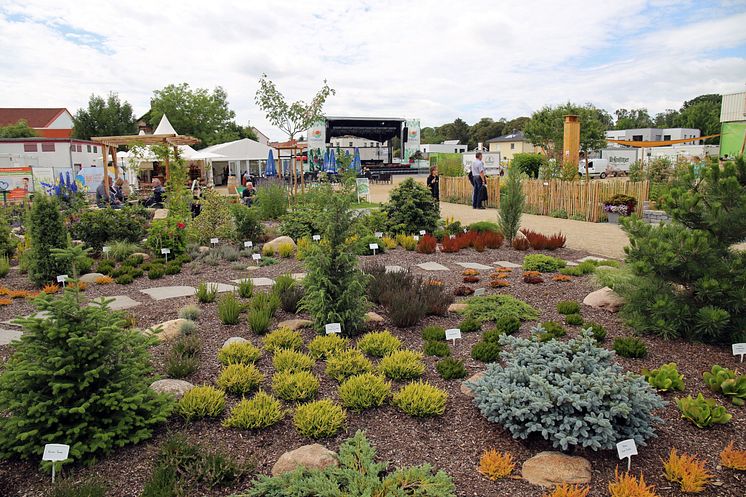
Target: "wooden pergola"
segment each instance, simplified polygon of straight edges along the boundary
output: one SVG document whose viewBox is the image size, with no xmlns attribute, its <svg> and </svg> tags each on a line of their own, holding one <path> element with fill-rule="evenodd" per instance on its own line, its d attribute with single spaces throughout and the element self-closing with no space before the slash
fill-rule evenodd
<svg viewBox="0 0 746 497">
<path fill-rule="evenodd" d="M 302 143 L 295 139 L 283 142 L 271 142 L 269 146 L 278 150 L 278 161 L 282 161 L 282 150 L 290 150 L 292 167 L 291 174 L 294 195 L 297 194 L 297 156 L 301 154 L 301 170 L 300 174 L 301 180 L 301 191 L 305 193 L 305 176 L 303 168 L 303 163 L 302 156 L 303 150 L 308 148 L 307 143 Z"/>
<path fill-rule="evenodd" d="M 99 137 L 95 137 L 91 138 L 92 141 L 100 143 L 102 147 L 105 188 L 109 191 L 108 157 L 111 153 L 112 160 L 112 164 L 114 168 L 115 178 L 119 179 L 119 169 L 117 163 L 116 149 L 120 146 L 145 145 L 163 145 L 173 147 L 174 155 L 178 158 L 178 146 L 183 145 L 192 145 L 200 142 L 200 140 L 194 137 L 186 135 L 168 134 L 160 134 L 156 135 L 130 135 Z M 169 158 L 167 154 L 165 158 L 166 182 L 169 178 Z"/>
</svg>

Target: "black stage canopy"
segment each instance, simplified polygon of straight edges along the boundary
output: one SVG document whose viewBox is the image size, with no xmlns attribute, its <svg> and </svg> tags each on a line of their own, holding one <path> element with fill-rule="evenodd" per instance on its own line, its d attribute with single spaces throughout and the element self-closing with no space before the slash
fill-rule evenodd
<svg viewBox="0 0 746 497">
<path fill-rule="evenodd" d="M 331 138 L 351 135 L 381 142 L 385 142 L 402 135 L 402 129 L 406 120 L 402 118 L 349 117 L 326 117 L 326 139 L 328 143 Z"/>
</svg>

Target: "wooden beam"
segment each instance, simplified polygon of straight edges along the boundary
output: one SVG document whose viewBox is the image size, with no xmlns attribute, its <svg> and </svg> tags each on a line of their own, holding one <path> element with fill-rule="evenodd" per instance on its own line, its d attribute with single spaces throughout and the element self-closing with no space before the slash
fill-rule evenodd
<svg viewBox="0 0 746 497">
<path fill-rule="evenodd" d="M 170 175 L 170 170 L 169 153 L 166 153 L 165 158 L 165 182 L 167 183 L 169 179 Z"/>
<path fill-rule="evenodd" d="M 120 176 L 119 169 L 117 161 L 117 149 L 114 147 L 112 147 L 111 151 L 113 167 L 114 167 L 115 179 L 119 179 Z"/>
<path fill-rule="evenodd" d="M 178 145 L 192 145 L 200 142 L 200 140 L 194 137 L 186 135 L 163 134 L 157 135 L 127 135 L 117 136 L 95 137 L 91 138 L 92 141 L 116 147 L 124 145 L 132 145 L 136 144 L 149 145 L 157 144 Z"/>
<path fill-rule="evenodd" d="M 110 187 L 108 171 L 108 146 L 102 146 L 103 162 L 104 179 L 104 183 L 106 194 L 107 201 L 109 200 L 110 194 Z"/>
</svg>

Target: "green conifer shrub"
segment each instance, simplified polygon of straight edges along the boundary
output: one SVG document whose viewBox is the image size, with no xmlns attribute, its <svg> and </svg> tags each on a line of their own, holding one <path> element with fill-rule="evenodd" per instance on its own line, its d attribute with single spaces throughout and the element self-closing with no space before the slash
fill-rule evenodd
<svg viewBox="0 0 746 497">
<path fill-rule="evenodd" d="M 507 241 L 511 244 L 520 227 L 520 222 L 525 202 L 525 195 L 522 189 L 522 173 L 517 168 L 509 170 L 504 186 L 501 185 L 499 210 L 498 217 L 498 226 Z"/>
<path fill-rule="evenodd" d="M 647 354 L 647 348 L 644 342 L 638 338 L 634 337 L 623 337 L 614 339 L 613 346 L 613 350 L 622 357 L 633 358 L 644 358 Z"/>
<path fill-rule="evenodd" d="M 44 195 L 36 195 L 28 219 L 28 231 L 27 235 L 30 239 L 31 246 L 28 252 L 28 274 L 30 278 L 37 286 L 56 281 L 56 276 L 69 273 L 71 269 L 70 262 L 66 260 L 50 257 L 51 249 L 64 249 L 68 247 L 68 234 L 65 227 L 60 205 L 55 197 Z"/>
<path fill-rule="evenodd" d="M 618 441 L 633 438 L 639 446 L 655 434 L 653 425 L 661 420 L 652 413 L 665 404 L 641 376 L 628 372 L 615 363 L 612 352 L 596 346 L 590 332 L 583 332 L 580 337 L 565 341 L 552 340 L 545 343 L 506 335 L 499 341 L 504 350 L 501 357 L 506 365 L 495 363 L 488 365 L 485 376 L 472 385 L 476 405 L 487 419 L 500 425 L 517 438 L 525 439 L 533 435 L 539 435 L 551 442 L 554 447 L 564 450 L 577 446 L 600 450 L 612 449 Z M 542 383 L 542 389 L 532 388 L 538 380 Z"/>
<path fill-rule="evenodd" d="M 433 198 L 428 188 L 409 177 L 392 190 L 389 196 L 389 202 L 384 205 L 382 210 L 388 219 L 390 233 L 418 233 L 421 229 L 431 233 L 437 228 L 440 215 L 438 202 Z"/>
<path fill-rule="evenodd" d="M 577 301 L 573 301 L 567 300 L 569 301 L 561 301 L 557 303 L 557 310 L 560 314 L 565 315 L 572 314 L 576 314 L 580 312 L 580 305 Z"/>
<path fill-rule="evenodd" d="M 0 435 L 0 456 L 40 459 L 45 443 L 64 443 L 70 445 L 70 457 L 77 462 L 90 461 L 114 448 L 141 441 L 150 437 L 156 425 L 165 421 L 172 408 L 172 403 L 167 396 L 159 395 L 149 389 L 152 370 L 147 349 L 151 341 L 136 330 L 127 328 L 121 314 L 110 311 L 106 305 L 81 306 L 72 291 L 68 291 L 60 298 L 41 296 L 35 301 L 38 309 L 51 313 L 50 319 L 26 318 L 18 320 L 25 330 L 0 376 Z"/>
<path fill-rule="evenodd" d="M 446 380 L 465 378 L 468 374 L 463 362 L 463 361 L 450 357 L 439 361 L 436 365 L 436 370 L 441 377 Z"/>
<path fill-rule="evenodd" d="M 521 321 L 529 321 L 537 319 L 539 315 L 538 310 L 526 303 L 510 295 L 498 294 L 470 298 L 466 302 L 467 308 L 463 315 L 466 318 L 472 318 L 481 323 L 488 321 L 493 321 L 497 322 L 503 319 L 515 318 Z"/>
<path fill-rule="evenodd" d="M 566 266 L 566 261 L 554 257 L 541 254 L 531 254 L 525 256 L 522 265 L 522 269 L 526 271 L 538 271 L 544 273 L 554 272 Z"/>
<path fill-rule="evenodd" d="M 10 259 L 14 254 L 18 245 L 18 240 L 12 234 L 10 225 L 7 216 L 5 215 L 5 211 L 0 211 L 0 256 L 4 256 Z"/>
<path fill-rule="evenodd" d="M 471 350 L 471 355 L 473 359 L 486 363 L 491 363 L 497 361 L 499 358 L 501 349 L 499 343 L 483 341 L 481 341 L 474 344 Z"/>
<path fill-rule="evenodd" d="M 574 313 L 576 314 L 569 314 L 565 316 L 565 320 L 566 324 L 573 326 L 577 326 L 582 325 L 584 321 L 582 317 L 579 313 Z"/>
</svg>

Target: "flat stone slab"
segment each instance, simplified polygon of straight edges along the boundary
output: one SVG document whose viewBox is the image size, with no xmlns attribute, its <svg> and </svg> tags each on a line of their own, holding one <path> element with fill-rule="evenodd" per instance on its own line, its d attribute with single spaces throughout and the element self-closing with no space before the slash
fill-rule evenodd
<svg viewBox="0 0 746 497">
<path fill-rule="evenodd" d="M 215 282 L 207 282 L 206 284 L 208 287 L 215 286 L 217 287 L 217 291 L 218 293 L 222 293 L 236 291 L 236 286 L 231 284 L 227 284 Z"/>
<path fill-rule="evenodd" d="M 163 287 L 157 287 L 145 289 L 140 291 L 155 300 L 163 300 L 173 298 L 192 296 L 196 294 L 196 288 L 189 286 L 165 286 Z"/>
<path fill-rule="evenodd" d="M 18 330 L 10 330 L 0 329 L 0 345 L 8 345 L 13 341 L 18 339 L 22 336 L 22 332 Z"/>
<path fill-rule="evenodd" d="M 588 256 L 581 258 L 576 261 L 581 263 L 589 260 L 596 261 L 604 261 L 608 259 L 600 257 L 594 256 Z"/>
<path fill-rule="evenodd" d="M 424 270 L 431 271 L 449 271 L 449 268 L 436 262 L 429 261 L 424 263 L 418 264 L 417 266 Z"/>
<path fill-rule="evenodd" d="M 494 269 L 490 266 L 484 265 L 485 264 L 466 262 L 456 262 L 455 264 L 467 269 L 483 270 L 487 270 Z"/>
<path fill-rule="evenodd" d="M 22 317 L 28 318 L 33 316 L 34 317 L 42 319 L 47 319 L 51 315 L 49 311 L 39 311 L 32 314 Z M 15 318 L 9 320 L 0 322 L 0 324 L 17 327 L 22 327 L 14 322 Z"/>
<path fill-rule="evenodd" d="M 519 264 L 513 263 L 509 261 L 498 261 L 493 264 L 495 264 L 501 267 L 510 268 L 519 268 L 522 266 Z"/>
<path fill-rule="evenodd" d="M 570 261 L 566 261 L 566 265 L 569 267 L 574 267 L 580 265 L 576 262 Z"/>
<path fill-rule="evenodd" d="M 114 299 L 114 301 L 109 303 L 109 309 L 114 310 L 123 310 L 139 306 L 141 303 L 127 296 L 123 295 L 119 295 L 115 296 L 110 296 L 99 298 L 89 302 L 89 306 L 95 305 L 95 303 L 101 301 L 102 298 L 109 299 Z"/>
<path fill-rule="evenodd" d="M 273 286 L 275 282 L 270 278 L 262 277 L 259 277 L 255 278 L 251 278 L 252 283 L 256 286 Z"/>
<path fill-rule="evenodd" d="M 297 281 L 302 280 L 306 277 L 307 273 L 292 273 L 291 276 L 293 279 Z"/>
<path fill-rule="evenodd" d="M 386 265 L 385 268 L 386 273 L 404 272 L 405 270 L 406 269 L 401 266 L 397 265 Z"/>
</svg>

